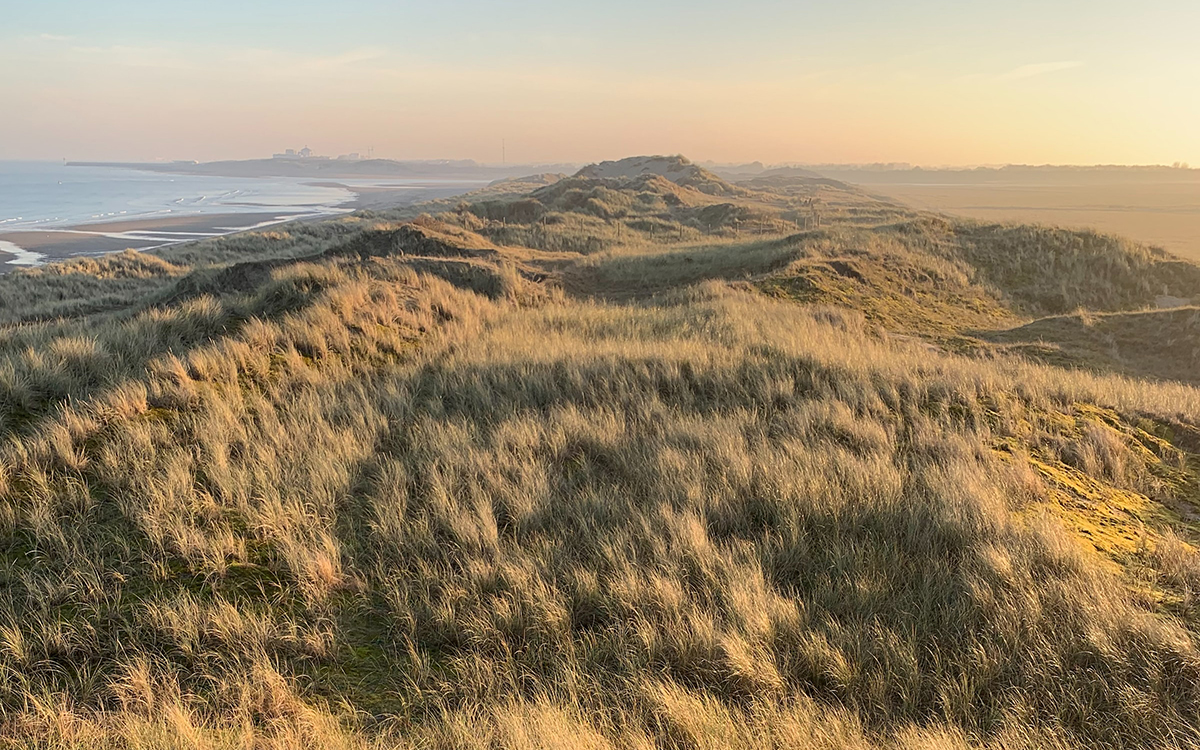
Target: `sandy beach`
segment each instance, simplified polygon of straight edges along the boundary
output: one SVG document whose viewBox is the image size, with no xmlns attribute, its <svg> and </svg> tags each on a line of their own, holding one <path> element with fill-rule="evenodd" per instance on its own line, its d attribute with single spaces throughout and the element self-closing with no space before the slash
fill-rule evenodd
<svg viewBox="0 0 1200 750">
<path fill-rule="evenodd" d="M 300 219 L 334 215 L 330 213 L 236 213 L 193 216 L 167 216 L 144 219 L 81 225 L 63 228 L 17 231 L 0 234 L 0 252 L 6 262 L 0 264 L 0 273 L 14 265 L 35 265 L 82 255 L 100 255 L 127 249 L 146 250 L 167 245 L 225 235 Z M 25 251 L 13 262 L 11 245 Z M 35 263 L 29 254 L 39 256 Z"/>
<path fill-rule="evenodd" d="M 307 183 L 315 186 L 340 188 L 355 193 L 355 199 L 343 205 L 358 210 L 381 210 L 458 195 L 484 187 L 487 183 L 482 181 L 436 182 L 405 184 L 391 184 L 383 183 L 367 186 L 358 186 L 332 181 Z"/>
<path fill-rule="evenodd" d="M 314 185 L 344 188 L 356 194 L 354 199 L 336 208 L 305 212 L 269 212 L 176 216 L 167 215 L 149 218 L 77 225 L 68 227 L 0 232 L 0 273 L 23 267 L 34 266 L 78 256 L 99 255 L 130 249 L 143 250 L 257 229 L 299 220 L 312 220 L 330 217 L 353 210 L 381 210 L 459 194 L 479 187 L 478 183 L 437 183 L 402 185 L 352 186 L 331 182 Z"/>
</svg>

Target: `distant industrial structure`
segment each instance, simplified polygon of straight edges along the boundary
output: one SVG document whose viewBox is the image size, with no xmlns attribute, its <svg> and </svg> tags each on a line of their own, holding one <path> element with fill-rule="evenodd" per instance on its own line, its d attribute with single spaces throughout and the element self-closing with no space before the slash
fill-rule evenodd
<svg viewBox="0 0 1200 750">
<path fill-rule="evenodd" d="M 291 149 L 287 149 L 282 153 L 277 153 L 273 154 L 273 159 L 288 160 L 329 160 L 330 157 L 315 154 L 309 147 L 306 146 L 299 150 Z M 363 159 L 358 152 L 336 156 L 336 160 L 345 161 L 357 161 Z"/>
</svg>

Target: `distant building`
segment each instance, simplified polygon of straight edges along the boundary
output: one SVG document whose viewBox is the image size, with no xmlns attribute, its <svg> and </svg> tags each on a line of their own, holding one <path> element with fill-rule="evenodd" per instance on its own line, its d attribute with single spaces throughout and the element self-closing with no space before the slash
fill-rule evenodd
<svg viewBox="0 0 1200 750">
<path fill-rule="evenodd" d="M 360 153 L 354 153 L 339 155 L 336 160 L 353 161 L 357 161 L 361 159 Z"/>
<path fill-rule="evenodd" d="M 282 153 L 277 153 L 273 154 L 273 158 L 278 159 L 300 159 L 323 160 L 329 159 L 329 157 L 321 156 L 316 155 L 309 147 L 305 146 L 304 148 L 298 151 L 291 149 L 287 149 Z"/>
</svg>

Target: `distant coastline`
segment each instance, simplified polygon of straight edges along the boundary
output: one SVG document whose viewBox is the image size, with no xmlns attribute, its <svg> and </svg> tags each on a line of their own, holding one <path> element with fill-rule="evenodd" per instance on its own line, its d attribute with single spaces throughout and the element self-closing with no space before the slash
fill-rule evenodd
<svg viewBox="0 0 1200 750">
<path fill-rule="evenodd" d="M 299 221 L 326 218 L 366 209 L 380 210 L 460 194 L 488 184 L 491 174 L 467 171 L 462 165 L 425 179 L 414 179 L 411 174 L 347 175 L 338 180 L 324 173 L 312 174 L 312 181 L 302 179 L 305 175 L 269 175 L 251 164 L 237 170 L 224 163 L 213 171 L 202 171 L 209 165 L 117 162 L 69 162 L 63 166 L 177 174 L 195 174 L 207 178 L 282 178 L 294 185 L 338 190 L 347 197 L 322 205 L 300 206 L 274 206 L 251 201 L 240 203 L 235 198 L 194 211 L 183 208 L 155 210 L 100 211 L 89 220 L 67 221 L 23 220 L 0 227 L 0 273 L 81 256 L 102 255 L 127 249 L 146 251 L 176 244 L 218 237 Z M 201 172 L 178 172 L 186 167 L 201 168 Z M 432 164 L 420 168 L 428 172 Z"/>
<path fill-rule="evenodd" d="M 548 172 L 574 172 L 579 166 L 572 164 L 513 164 L 491 165 L 465 160 L 404 161 L 385 159 L 344 160 L 315 158 L 273 158 L 208 162 L 114 162 L 70 161 L 65 164 L 69 167 L 97 167 L 131 169 L 163 173 L 231 177 L 273 177 L 331 179 L 395 179 L 457 182 L 461 181 L 486 182 Z"/>
</svg>

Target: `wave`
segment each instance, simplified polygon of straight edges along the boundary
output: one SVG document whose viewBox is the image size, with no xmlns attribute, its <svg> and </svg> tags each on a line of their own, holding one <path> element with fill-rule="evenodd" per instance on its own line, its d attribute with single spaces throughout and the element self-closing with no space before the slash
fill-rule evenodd
<svg viewBox="0 0 1200 750">
<path fill-rule="evenodd" d="M 182 175 L 152 175 L 131 170 L 95 170 L 76 168 L 66 171 L 73 179 L 65 180 L 63 167 L 54 164 L 42 170 L 0 175 L 0 205 L 8 216 L 0 216 L 0 230 L 11 232 L 23 227 L 65 227 L 144 217 L 192 215 L 323 211 L 326 207 L 340 205 L 353 200 L 354 192 L 342 189 L 336 190 L 308 185 L 303 180 L 234 178 Z"/>
</svg>

